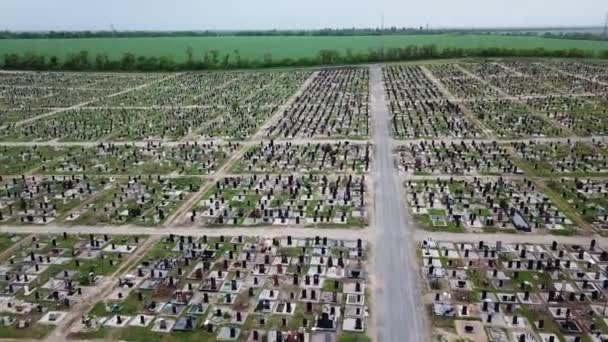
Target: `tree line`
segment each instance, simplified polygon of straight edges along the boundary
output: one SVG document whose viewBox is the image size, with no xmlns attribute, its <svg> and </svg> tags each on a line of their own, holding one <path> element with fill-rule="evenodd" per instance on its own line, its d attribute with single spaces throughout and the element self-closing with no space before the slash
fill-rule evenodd
<svg viewBox="0 0 608 342">
<path fill-rule="evenodd" d="M 435 45 L 415 46 L 411 45 L 401 48 L 379 48 L 361 52 L 348 49 L 344 52 L 328 49 L 321 50 L 315 56 L 294 58 L 273 58 L 271 53 L 264 54 L 262 58 L 243 58 L 237 50 L 224 54 L 217 50 L 206 51 L 201 57 L 196 57 L 193 49 L 189 47 L 185 50 L 186 60 L 177 62 L 172 56 L 139 56 L 132 53 L 124 53 L 120 59 L 112 59 L 106 54 L 102 53 L 93 55 L 86 50 L 70 54 L 61 59 L 57 56 L 49 56 L 28 52 L 22 54 L 10 53 L 4 55 L 2 67 L 8 70 L 93 71 L 169 71 L 192 70 L 221 70 L 251 68 L 294 67 L 404 61 L 435 59 L 478 57 L 486 58 L 495 57 L 537 57 L 564 58 L 597 58 L 608 59 L 608 50 L 596 52 L 577 49 L 549 50 L 542 48 L 527 49 L 505 48 L 446 48 L 440 49 Z"/>
<path fill-rule="evenodd" d="M 27 32 L 0 31 L 0 39 L 71 39 L 94 38 L 137 38 L 170 37 L 208 37 L 231 36 L 359 36 L 382 35 L 403 35 L 440 34 L 454 32 L 460 32 L 459 30 L 433 29 L 398 27 L 393 27 L 386 28 L 329 28 L 313 30 L 263 30 L 215 31 L 211 30 L 197 31 L 113 31 L 109 30 L 93 31 L 55 31 Z"/>
</svg>

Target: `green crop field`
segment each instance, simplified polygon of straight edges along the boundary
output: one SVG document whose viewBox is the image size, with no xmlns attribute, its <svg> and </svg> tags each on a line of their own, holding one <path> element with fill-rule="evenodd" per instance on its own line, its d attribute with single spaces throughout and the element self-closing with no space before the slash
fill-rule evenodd
<svg viewBox="0 0 608 342">
<path fill-rule="evenodd" d="M 0 40 L 0 54 L 33 52 L 49 56 L 54 55 L 61 58 L 68 54 L 86 50 L 93 55 L 106 52 L 111 59 L 117 59 L 127 52 L 145 56 L 173 56 L 177 62 L 184 62 L 186 47 L 192 47 L 195 57 L 201 57 L 206 51 L 217 50 L 222 55 L 238 50 L 242 58 L 261 59 L 265 53 L 270 53 L 273 59 L 290 57 L 295 58 L 316 56 L 321 49 L 332 49 L 344 53 L 348 48 L 355 52 L 364 52 L 371 48 L 379 48 L 404 47 L 408 45 L 419 45 L 434 44 L 441 48 L 449 47 L 456 48 L 498 47 L 523 49 L 543 47 L 548 50 L 557 50 L 575 48 L 588 51 L 608 50 L 608 42 L 595 41 L 551 39 L 536 37 L 529 37 L 486 35 L 461 35 L 448 34 L 442 35 L 360 36 L 329 37 L 309 36 L 285 36 L 239 37 L 230 36 L 216 37 L 179 37 L 157 38 L 101 38 L 79 39 L 12 39 Z"/>
</svg>

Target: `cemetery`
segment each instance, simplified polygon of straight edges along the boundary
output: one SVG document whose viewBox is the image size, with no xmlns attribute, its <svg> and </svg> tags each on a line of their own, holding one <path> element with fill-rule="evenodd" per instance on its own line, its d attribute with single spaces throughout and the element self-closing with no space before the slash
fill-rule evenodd
<svg viewBox="0 0 608 342">
<path fill-rule="evenodd" d="M 363 139 L 368 137 L 369 131 L 369 72 L 367 68 L 341 68 L 337 69 L 326 69 L 317 72 L 310 83 L 281 116 L 278 121 L 268 128 L 267 133 L 268 137 L 301 138 L 344 138 Z"/>
<path fill-rule="evenodd" d="M 362 227 L 366 225 L 368 213 L 367 196 L 367 186 L 365 176 L 355 176 L 351 174 L 335 175 L 316 175 L 310 174 L 305 176 L 291 175 L 255 175 L 228 177 L 216 181 L 214 185 L 193 208 L 188 217 L 189 223 L 217 226 L 292 226 L 327 227 L 341 228 Z"/>
<path fill-rule="evenodd" d="M 58 325 L 66 321 L 73 307 L 96 291 L 96 288 L 102 286 L 113 273 L 119 270 L 120 266 L 139 248 L 146 238 L 138 236 L 78 235 L 64 233 L 59 235 L 35 235 L 21 238 L 26 240 L 9 256 L 2 256 L 0 266 L 0 338 L 17 338 L 40 339 L 44 337 Z M 14 236 L 2 235 L 1 239 L 14 238 Z"/>
<path fill-rule="evenodd" d="M 416 181 L 408 180 L 405 184 L 407 196 L 407 203 L 414 217 L 415 221 L 425 229 L 461 232 L 532 232 L 541 234 L 550 233 L 563 235 L 573 233 L 577 229 L 573 221 L 546 195 L 532 181 L 520 179 L 486 178 L 474 177 L 470 180 L 456 180 L 451 178 L 447 180 L 433 180 L 427 179 Z"/>
<path fill-rule="evenodd" d="M 596 240 L 588 239 L 585 244 L 535 243 L 518 244 L 497 242 L 488 244 L 479 238 L 465 243 L 427 239 L 418 244 L 418 260 L 425 285 L 424 303 L 432 323 L 434 340 L 445 340 L 443 336 L 457 336 L 463 341 L 477 341 L 558 342 L 605 341 L 608 337 L 608 332 L 605 290 L 608 286 L 606 271 L 608 252 L 596 244 Z"/>
<path fill-rule="evenodd" d="M 371 144 L 353 143 L 348 141 L 333 143 L 317 143 L 295 144 L 291 142 L 277 142 L 271 140 L 267 142 L 263 141 L 248 150 L 243 157 L 233 168 L 232 172 L 258 173 L 283 173 L 287 172 L 310 173 L 352 173 L 361 174 L 369 171 L 371 162 Z"/>
<path fill-rule="evenodd" d="M 149 249 L 142 260 L 121 275 L 106 298 L 101 299 L 71 328 L 68 338 L 77 340 L 98 338 L 119 340 L 124 339 L 144 341 L 169 340 L 171 336 L 181 340 L 216 341 L 336 341 L 343 335 L 364 337 L 370 317 L 369 278 L 366 267 L 369 246 L 361 240 L 333 240 L 321 237 L 299 238 L 286 237 L 268 238 L 233 236 L 206 237 L 172 235 L 163 238 Z"/>
<path fill-rule="evenodd" d="M 0 72 L 0 339 L 42 339 L 159 341 L 362 342 L 373 340 L 405 340 L 400 329 L 418 337 L 416 317 L 401 317 L 399 304 L 419 306 L 420 314 L 428 313 L 438 341 L 608 342 L 608 317 L 605 313 L 608 255 L 603 245 L 608 227 L 607 179 L 608 73 L 604 62 L 518 59 L 457 60 L 396 64 L 290 69 L 154 73 Z M 441 242 L 428 239 L 418 246 L 419 234 L 430 234 Z M 370 261 L 371 243 L 383 247 Z M 411 270 L 406 262 L 417 260 L 419 267 Z M 417 284 L 424 285 L 424 296 L 418 292 Z"/>
</svg>

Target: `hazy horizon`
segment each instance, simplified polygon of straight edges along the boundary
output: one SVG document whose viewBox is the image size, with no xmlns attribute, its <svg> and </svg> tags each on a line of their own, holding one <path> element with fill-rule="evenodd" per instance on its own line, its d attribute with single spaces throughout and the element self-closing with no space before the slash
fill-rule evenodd
<svg viewBox="0 0 608 342">
<path fill-rule="evenodd" d="M 331 2 L 316 0 L 294 3 L 272 0 L 254 2 L 242 0 L 226 0 L 221 2 L 205 4 L 195 0 L 176 0 L 169 5 L 161 0 L 133 1 L 105 0 L 101 2 L 78 0 L 62 0 L 56 3 L 45 0 L 3 0 L 0 6 L 0 29 L 15 31 L 81 31 L 85 30 L 154 31 L 216 30 L 221 31 L 254 30 L 310 30 L 328 28 L 359 28 L 380 27 L 383 19 L 384 27 L 413 27 L 448 28 L 495 28 L 602 27 L 608 5 L 603 5 L 596 0 L 581 0 L 576 2 L 560 0 L 539 0 L 533 1 L 515 0 L 505 3 L 495 1 L 465 0 L 457 2 L 445 0 L 430 0 L 424 3 L 389 0 L 364 1 L 358 0 L 335 0 Z"/>
</svg>

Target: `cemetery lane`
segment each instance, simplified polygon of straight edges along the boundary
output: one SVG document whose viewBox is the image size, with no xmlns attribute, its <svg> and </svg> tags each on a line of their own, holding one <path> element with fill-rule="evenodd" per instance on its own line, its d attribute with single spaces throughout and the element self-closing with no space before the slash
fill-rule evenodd
<svg viewBox="0 0 608 342">
<path fill-rule="evenodd" d="M 407 222 L 402 190 L 392 156 L 392 142 L 389 129 L 390 118 L 385 97 L 380 66 L 371 66 L 370 82 L 371 108 L 373 119 L 373 134 L 376 151 L 376 159 L 373 172 L 375 195 L 374 227 L 378 230 L 377 241 L 378 248 L 375 254 L 375 277 L 378 284 L 375 293 L 377 327 L 379 332 L 378 341 L 428 341 L 424 315 L 424 307 L 419 303 L 418 276 L 414 263 L 414 226 Z M 394 303 L 399 298 L 398 304 Z"/>
</svg>

